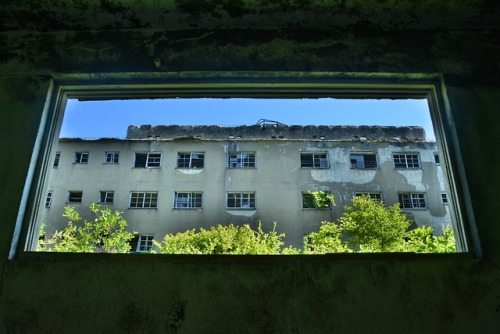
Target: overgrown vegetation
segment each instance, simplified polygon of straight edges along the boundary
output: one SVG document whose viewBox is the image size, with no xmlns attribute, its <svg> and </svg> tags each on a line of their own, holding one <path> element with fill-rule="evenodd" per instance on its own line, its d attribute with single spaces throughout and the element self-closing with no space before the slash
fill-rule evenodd
<svg viewBox="0 0 500 334">
<path fill-rule="evenodd" d="M 220 225 L 214 226 L 207 230 L 202 228 L 197 233 L 195 229 L 180 233 L 166 235 L 161 243 L 153 241 L 159 252 L 170 254 L 280 254 L 283 244 L 284 234 L 278 234 L 276 230 L 276 223 L 271 231 L 266 233 L 262 229 L 262 224 L 259 222 L 258 230 L 253 230 L 247 225 L 242 226 L 226 225 Z"/>
<path fill-rule="evenodd" d="M 93 253 L 97 252 L 116 253 L 129 253 L 131 248 L 129 241 L 133 238 L 133 233 L 126 231 L 127 223 L 119 211 L 111 211 L 109 208 L 103 209 L 97 204 L 92 204 L 89 208 L 95 217 L 95 219 L 90 221 L 84 220 L 83 224 L 79 223 L 82 219 L 80 215 L 73 207 L 67 206 L 63 215 L 68 219 L 68 224 L 63 231 L 55 231 L 50 237 L 46 237 L 43 225 L 40 234 L 40 238 L 37 251 Z"/>
<path fill-rule="evenodd" d="M 334 197 L 331 193 L 323 191 L 310 191 L 303 193 L 303 208 L 321 208 L 323 209 L 330 208 L 335 205 Z"/>
<path fill-rule="evenodd" d="M 284 248 L 284 233 L 277 233 L 275 222 L 271 231 L 265 233 L 260 222 L 256 231 L 247 226 L 219 225 L 207 229 L 191 230 L 179 233 L 166 235 L 161 242 L 153 241 L 157 252 L 168 254 L 312 254 L 366 252 L 404 252 L 427 253 L 445 253 L 456 252 L 455 238 L 451 227 L 444 227 L 442 235 L 434 235 L 431 227 L 421 227 L 408 230 L 411 222 L 401 210 L 398 205 L 386 206 L 382 202 L 366 196 L 352 198 L 352 205 L 344 207 L 344 213 L 337 222 L 322 222 L 319 230 L 304 237 L 304 245 L 302 249 L 290 247 Z M 63 216 L 68 218 L 68 225 L 64 230 L 55 232 L 50 238 L 40 240 L 38 251 L 71 252 L 94 252 L 125 253 L 130 252 L 130 241 L 134 234 L 126 231 L 127 223 L 118 211 L 113 212 L 109 209 L 101 209 L 99 205 L 91 204 L 90 209 L 96 217 L 93 221 L 84 221 L 80 228 L 76 224 L 82 219 L 73 207 L 66 207 Z M 334 204 L 333 197 L 330 193 L 315 192 L 314 198 L 318 205 Z"/>
</svg>

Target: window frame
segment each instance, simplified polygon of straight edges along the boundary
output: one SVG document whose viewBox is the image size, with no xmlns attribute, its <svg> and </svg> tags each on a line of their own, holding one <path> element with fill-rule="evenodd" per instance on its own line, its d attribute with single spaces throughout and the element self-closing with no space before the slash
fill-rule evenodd
<svg viewBox="0 0 500 334">
<path fill-rule="evenodd" d="M 373 170 L 379 168 L 378 158 L 376 153 L 370 152 L 351 152 L 349 156 L 350 159 L 351 169 L 360 169 Z M 375 166 L 373 167 L 366 167 L 365 155 L 366 156 L 373 156 L 375 160 Z M 357 158 L 356 160 L 356 167 L 353 167 L 353 161 L 352 163 L 353 158 L 352 157 L 355 156 L 359 156 L 363 157 L 362 163 L 362 167 L 359 167 L 360 163 L 360 162 Z"/>
<path fill-rule="evenodd" d="M 227 155 L 227 169 L 231 169 L 256 168 L 256 152 L 254 151 L 229 151 Z M 235 154 L 236 163 L 232 162 L 231 161 L 231 156 Z M 244 159 L 241 155 L 245 154 L 249 156 L 248 158 Z M 236 166 L 231 166 L 234 165 Z"/>
<path fill-rule="evenodd" d="M 61 153 L 59 150 L 58 152 L 56 152 L 54 157 L 53 164 L 53 168 L 58 168 L 60 163 L 60 159 Z"/>
<path fill-rule="evenodd" d="M 102 204 L 113 204 L 114 202 L 114 193 L 116 192 L 109 190 L 101 190 L 99 195 L 99 203 Z M 111 201 L 107 201 L 110 197 Z M 109 193 L 111 193 L 111 196 L 108 196 Z M 104 195 L 104 201 L 103 198 L 103 193 Z"/>
<path fill-rule="evenodd" d="M 53 191 L 51 190 L 50 189 L 47 193 L 47 194 L 44 207 L 48 209 L 49 208 L 51 207 L 53 198 Z"/>
<path fill-rule="evenodd" d="M 88 164 L 89 162 L 89 151 L 81 151 L 75 152 L 73 164 Z M 84 160 L 86 161 L 83 161 Z"/>
<path fill-rule="evenodd" d="M 176 164 L 176 168 L 205 168 L 205 152 L 185 151 L 178 151 L 177 154 Z M 184 162 L 182 166 L 180 166 L 180 162 L 181 158 L 185 163 L 186 159 L 187 158 L 182 158 L 179 156 L 184 155 L 188 155 L 189 153 L 189 158 L 187 166 L 186 167 Z M 194 166 L 193 161 L 194 160 L 202 160 L 202 166 Z M 200 155 L 204 156 L 201 159 L 197 157 L 196 158 L 192 157 L 195 155 Z"/>
<path fill-rule="evenodd" d="M 422 163 L 419 152 L 392 152 L 392 156 L 393 164 L 394 168 L 399 170 L 410 169 L 421 169 L 422 167 Z M 408 157 L 409 156 L 416 156 L 417 158 L 418 166 L 409 166 Z M 397 166 L 396 159 L 396 155 L 400 156 L 404 156 L 404 165 L 406 166 Z M 401 165 L 401 161 L 399 164 Z"/>
<path fill-rule="evenodd" d="M 330 167 L 330 159 L 329 155 L 327 151 L 323 151 L 325 152 L 300 152 L 300 167 L 306 169 L 329 169 Z M 303 156 L 307 156 L 309 155 L 313 156 L 312 157 L 312 166 L 304 166 L 303 160 L 302 158 Z M 322 165 L 322 158 L 320 157 L 317 158 L 319 161 L 319 165 L 316 165 L 316 159 L 316 155 L 320 156 L 321 155 L 325 155 L 324 161 L 326 162 L 326 167 Z"/>
<path fill-rule="evenodd" d="M 245 191 L 241 192 L 235 191 L 237 192 L 229 191 L 231 192 L 226 192 L 226 209 L 229 210 L 256 210 L 256 193 L 254 192 L 247 192 Z M 229 206 L 230 196 L 235 196 L 234 201 L 235 206 Z M 244 201 L 247 201 L 249 203 L 248 206 L 243 206 Z M 237 206 L 238 202 L 239 200 L 239 206 Z M 238 197 L 240 198 L 236 198 L 236 196 Z M 248 198 L 243 198 L 246 197 Z M 252 205 L 253 202 L 253 207 Z"/>
<path fill-rule="evenodd" d="M 158 207 L 158 192 L 156 191 L 131 191 L 129 195 L 128 209 L 157 209 Z M 134 196 L 134 194 L 140 195 L 139 194 L 143 195 L 142 198 L 142 205 L 138 206 L 140 198 L 138 196 Z M 134 202 L 135 206 L 132 206 L 132 201 L 135 197 L 136 200 Z M 149 203 L 147 207 L 146 205 L 146 201 L 147 199 Z M 152 203 L 156 204 L 153 207 Z"/>
<path fill-rule="evenodd" d="M 175 191 L 174 196 L 173 209 L 179 210 L 202 209 L 203 209 L 203 192 L 201 191 Z M 179 206 L 179 194 L 185 195 L 189 195 L 187 197 L 187 202 L 186 200 L 187 206 Z M 196 206 L 197 202 L 198 204 L 197 198 L 199 194 L 199 206 Z M 193 198 L 193 193 L 195 196 L 194 200 Z M 184 197 L 180 197 L 182 198 L 184 199 Z M 180 202 L 184 202 L 184 200 L 183 201 Z"/>
<path fill-rule="evenodd" d="M 119 151 L 107 151 L 105 152 L 104 163 L 107 164 L 118 164 L 119 162 Z M 108 159 L 108 156 L 113 158 L 109 159 Z M 108 161 L 109 160 L 111 161 Z"/>
<path fill-rule="evenodd" d="M 134 168 L 147 168 L 154 169 L 161 168 L 162 160 L 162 154 L 163 153 L 159 152 L 154 151 L 156 152 L 134 152 Z M 137 159 L 138 155 L 145 155 L 144 164 L 144 166 L 137 166 Z M 160 157 L 152 157 L 152 155 L 157 155 Z"/>
<path fill-rule="evenodd" d="M 90 100 L 143 98 L 210 97 L 236 98 L 240 97 L 259 98 L 316 98 L 320 97 L 364 99 L 373 98 L 422 98 L 428 101 L 437 144 L 441 159 L 441 167 L 448 183 L 449 205 L 459 252 L 468 253 L 481 257 L 482 252 L 471 199 L 457 133 L 453 119 L 453 113 L 448 100 L 445 81 L 440 74 L 425 73 L 347 73 L 309 72 L 301 73 L 257 71 L 253 72 L 223 71 L 205 72 L 139 73 L 110 74 L 104 77 L 100 74 L 56 74 L 51 79 L 37 134 L 17 217 L 8 258 L 13 259 L 19 256 L 28 256 L 36 247 L 39 229 L 38 212 L 47 190 L 46 186 L 47 166 L 51 166 L 57 146 L 57 140 L 67 99 L 74 98 Z"/>
<path fill-rule="evenodd" d="M 67 203 L 77 204 L 81 204 L 83 200 L 83 191 L 81 190 L 69 190 L 68 192 Z M 75 200 L 75 199 L 80 199 L 76 201 Z M 78 194 L 80 195 L 77 195 Z"/>
<path fill-rule="evenodd" d="M 426 210 L 428 209 L 428 205 L 427 196 L 425 192 L 398 192 L 398 201 L 402 210 Z M 411 205 L 409 206 L 405 206 L 405 202 L 404 198 L 402 201 L 402 196 L 408 196 L 408 200 L 406 201 Z M 422 206 L 419 204 L 415 205 L 415 203 L 420 203 L 423 199 L 424 205 Z"/>
</svg>

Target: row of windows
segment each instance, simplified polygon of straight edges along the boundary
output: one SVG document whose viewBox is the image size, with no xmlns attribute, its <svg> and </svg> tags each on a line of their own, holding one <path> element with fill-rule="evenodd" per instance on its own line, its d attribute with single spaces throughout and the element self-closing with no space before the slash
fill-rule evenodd
<svg viewBox="0 0 500 334">
<path fill-rule="evenodd" d="M 315 153 L 303 152 L 300 155 L 301 168 L 311 168 L 326 169 L 330 167 L 328 153 L 324 152 Z M 229 152 L 227 158 L 227 168 L 255 168 L 255 152 Z M 176 166 L 180 168 L 203 168 L 205 155 L 203 152 L 179 152 L 177 155 L 177 162 Z M 351 169 L 374 169 L 378 167 L 376 154 L 372 153 L 352 153 L 350 156 Z M 156 152 L 150 152 L 148 153 L 135 153 L 134 167 L 139 168 L 161 168 L 162 153 Z M 393 153 L 393 159 L 394 167 L 400 169 L 421 168 L 419 153 Z M 79 164 L 87 164 L 89 160 L 89 152 L 75 152 L 74 163 Z M 115 164 L 119 163 L 119 152 L 106 152 L 104 162 L 111 164 Z M 55 158 L 54 167 L 59 166 L 60 154 L 58 151 Z M 436 154 L 435 161 L 439 164 L 439 158 Z"/>
<path fill-rule="evenodd" d="M 255 193 L 251 192 L 228 192 L 226 195 L 226 208 L 231 209 L 255 209 Z M 203 207 L 203 192 L 174 192 L 174 208 L 179 209 L 195 209 Z M 131 192 L 129 199 L 129 208 L 158 208 L 158 192 L 150 191 L 152 192 Z M 410 193 L 399 193 L 398 198 L 401 208 L 406 209 L 425 209 L 427 205 L 425 193 L 414 192 Z M 331 208 L 331 203 L 327 202 L 323 204 L 319 204 L 313 200 L 312 194 L 305 191 L 302 195 L 303 208 Z M 114 191 L 100 191 L 100 203 L 107 204 L 112 204 L 114 199 Z M 68 195 L 68 203 L 82 203 L 83 191 L 70 191 Z M 372 192 L 356 192 L 354 196 L 360 196 L 365 195 L 377 200 L 382 201 L 382 193 Z M 52 201 L 53 192 L 49 192 L 46 198 L 45 207 L 50 209 Z M 442 203 L 447 205 L 448 199 L 444 192 L 441 196 Z"/>
</svg>

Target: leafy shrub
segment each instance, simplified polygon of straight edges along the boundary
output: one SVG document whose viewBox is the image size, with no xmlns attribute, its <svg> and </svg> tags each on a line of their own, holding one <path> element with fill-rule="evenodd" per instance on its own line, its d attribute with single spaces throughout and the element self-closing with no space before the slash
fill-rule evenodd
<svg viewBox="0 0 500 334">
<path fill-rule="evenodd" d="M 263 231 L 261 221 L 256 232 L 247 225 L 242 226 L 228 225 L 220 225 L 214 226 L 207 230 L 202 228 L 197 233 L 195 229 L 180 233 L 166 235 L 161 243 L 154 241 L 154 242 L 160 253 L 175 254 L 280 254 L 283 241 L 284 234 L 278 234 L 276 230 L 276 223 L 271 231 L 267 233 Z"/>
<path fill-rule="evenodd" d="M 80 215 L 74 208 L 69 206 L 65 207 L 64 217 L 68 218 L 68 224 L 64 230 L 60 231 L 55 231 L 53 235 L 47 239 L 43 227 L 41 231 L 41 237 L 38 247 L 38 251 L 65 252 L 75 252 L 92 253 L 96 252 L 119 253 L 126 253 L 130 252 L 130 246 L 129 242 L 133 237 L 133 233 L 126 231 L 127 223 L 119 211 L 112 212 L 109 208 L 103 209 L 97 204 L 92 204 L 89 208 L 91 212 L 95 215 L 95 219 L 90 221 L 84 220 L 83 226 L 78 226 L 82 219 Z"/>
</svg>

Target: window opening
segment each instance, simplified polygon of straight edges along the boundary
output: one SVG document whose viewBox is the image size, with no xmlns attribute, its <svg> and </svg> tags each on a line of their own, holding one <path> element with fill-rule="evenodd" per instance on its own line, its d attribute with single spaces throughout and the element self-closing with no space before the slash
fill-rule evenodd
<svg viewBox="0 0 500 334">
<path fill-rule="evenodd" d="M 114 191 L 100 191 L 100 203 L 108 204 L 113 203 L 114 193 Z"/>
<path fill-rule="evenodd" d="M 300 156 L 301 167 L 304 168 L 312 168 L 325 169 L 329 168 L 328 154 L 326 153 L 301 153 Z"/>
<path fill-rule="evenodd" d="M 106 152 L 105 155 L 105 163 L 114 164 L 120 163 L 119 162 L 119 152 Z"/>
<path fill-rule="evenodd" d="M 89 159 L 89 152 L 75 152 L 75 156 L 74 161 L 76 164 L 87 164 Z"/>
<path fill-rule="evenodd" d="M 448 204 L 448 198 L 446 193 L 442 193 L 441 196 L 441 200 L 443 204 Z"/>
<path fill-rule="evenodd" d="M 147 253 L 153 250 L 153 243 L 154 235 L 149 235 L 142 234 L 138 235 L 134 235 L 133 239 L 130 241 L 131 249 L 132 252 L 141 253 Z"/>
<path fill-rule="evenodd" d="M 373 169 L 378 167 L 377 164 L 376 154 L 366 154 L 362 153 L 364 154 L 351 154 L 350 158 L 351 164 L 351 168 L 354 169 Z"/>
<path fill-rule="evenodd" d="M 68 197 L 68 202 L 71 203 L 82 203 L 83 191 L 70 191 Z"/>
<path fill-rule="evenodd" d="M 203 168 L 204 166 L 204 153 L 185 152 L 181 152 L 179 153 L 178 154 L 177 163 L 177 167 L 184 168 Z"/>
<path fill-rule="evenodd" d="M 378 192 L 357 192 L 356 191 L 355 196 L 367 196 L 375 200 L 382 201 L 382 193 Z"/>
<path fill-rule="evenodd" d="M 50 208 L 51 206 L 52 201 L 52 197 L 53 193 L 51 191 L 47 193 L 47 195 L 45 203 L 45 208 Z"/>
<path fill-rule="evenodd" d="M 399 142 L 400 151 L 409 151 L 409 153 L 405 152 L 395 152 L 389 158 L 375 155 L 375 153 L 364 153 L 364 148 L 373 149 L 370 145 L 371 139 L 367 136 L 359 136 L 353 133 L 352 137 L 356 144 L 351 146 L 362 150 L 362 152 L 354 152 L 344 156 L 345 160 L 342 164 L 342 168 L 350 165 L 352 169 L 358 169 L 383 168 L 383 164 L 392 161 L 394 168 L 401 169 L 422 168 L 422 165 L 432 160 L 433 155 L 436 163 L 441 156 L 442 167 L 446 178 L 450 175 L 454 176 L 453 171 L 446 170 L 452 166 L 449 161 L 450 159 L 449 148 L 441 142 L 445 135 L 441 133 L 437 147 L 439 154 L 432 155 L 424 154 L 418 149 L 411 147 L 404 147 L 407 143 L 406 138 L 394 137 L 393 140 Z M 334 148 L 330 149 L 328 145 L 333 139 L 330 133 L 325 132 L 319 134 L 309 135 L 308 139 L 304 139 L 304 145 L 309 152 L 299 152 L 300 156 L 300 167 L 314 169 L 325 169 L 330 168 L 330 155 L 332 155 L 332 164 L 337 164 L 337 153 Z M 179 149 L 173 151 L 165 152 L 165 159 L 175 159 L 175 152 L 177 151 L 177 167 L 186 168 L 203 168 L 205 154 L 212 156 L 210 152 L 200 145 L 200 147 L 204 152 L 197 151 L 196 145 L 197 139 L 182 140 L 178 139 Z M 236 168 L 255 167 L 255 151 L 248 152 L 243 150 L 247 148 L 254 149 L 251 145 L 247 146 L 241 144 L 249 137 L 244 133 L 231 132 L 231 135 L 226 135 L 224 141 L 232 137 L 231 144 L 225 147 L 232 149 L 227 153 L 227 168 Z M 164 190 L 154 192 L 150 191 L 134 191 L 130 192 L 128 208 L 156 208 L 158 204 L 158 194 Z M 176 192 L 174 196 L 174 208 L 201 208 L 203 189 L 197 188 L 201 190 L 194 192 Z M 413 192 L 409 193 L 405 192 L 398 194 L 396 203 L 399 202 L 401 207 L 405 209 L 423 209 L 427 208 L 427 195 L 424 193 Z M 213 100 L 228 101 L 240 99 L 238 98 L 231 98 L 232 92 L 228 95 L 223 95 L 224 99 L 199 97 L 197 94 L 205 96 L 208 90 L 200 89 L 198 91 L 203 93 L 183 93 L 180 88 L 181 94 L 173 93 L 173 95 L 166 89 L 167 100 L 175 100 L 176 102 L 195 101 L 201 101 L 209 103 Z M 250 208 L 255 207 L 255 194 L 236 192 L 238 193 L 230 193 L 226 192 L 226 207 L 245 208 Z M 462 231 L 463 227 L 461 226 L 462 218 L 459 208 L 458 199 L 454 183 L 447 185 L 448 179 L 445 182 L 445 189 L 438 189 L 442 191 L 444 190 L 450 195 L 450 211 L 454 225 L 457 219 L 459 225 L 454 231 Z M 52 164 L 57 165 L 56 161 L 60 159 L 60 154 L 67 154 L 71 156 L 72 151 L 75 154 L 74 163 L 88 163 L 89 155 L 93 150 L 78 151 L 74 150 L 69 152 L 58 149 L 57 144 L 52 147 L 53 151 L 48 150 L 44 159 L 54 159 Z M 160 167 L 161 163 L 162 154 L 157 152 L 141 153 L 136 153 L 134 164 L 135 167 Z M 271 141 L 270 137 L 280 138 L 281 142 L 286 143 L 287 140 L 291 140 L 290 136 L 278 132 L 283 127 L 290 127 L 294 125 L 294 122 L 280 117 L 273 117 L 275 119 L 279 119 L 279 124 L 270 126 L 263 127 L 264 131 L 276 131 L 266 135 L 266 140 Z M 299 96 L 296 98 L 289 98 L 289 94 L 284 100 L 296 100 L 293 102 L 305 100 L 311 100 L 319 102 L 330 99 L 329 97 L 323 98 L 329 94 L 335 95 L 330 88 L 322 91 L 320 87 L 317 92 L 311 89 L 311 95 L 308 90 L 301 90 L 312 99 L 310 99 Z M 105 151 L 105 163 L 118 163 L 121 153 L 122 159 L 131 155 L 129 152 Z M 48 189 L 56 189 L 51 187 L 50 171 L 45 183 L 41 182 L 44 187 L 37 196 L 39 203 L 39 207 L 43 207 L 43 193 L 47 194 Z M 113 137 L 115 135 L 100 135 L 96 137 L 91 136 L 70 136 L 64 135 L 65 128 L 66 114 L 64 120 L 58 120 L 63 123 L 62 130 L 60 134 L 61 137 L 72 138 L 119 138 L 119 136 Z M 332 123 L 325 122 L 323 117 L 313 117 L 309 112 L 310 108 L 302 109 L 301 114 L 307 114 L 308 120 L 323 120 L 322 125 L 343 125 L 339 122 L 337 123 L 338 118 L 333 118 Z M 436 102 L 432 100 L 434 92 L 428 93 L 427 88 L 423 89 L 426 93 L 422 95 L 416 94 L 412 95 L 424 100 L 425 102 L 430 104 L 433 108 L 437 108 Z M 162 138 L 153 136 L 152 139 L 144 139 L 143 144 L 147 143 L 152 149 L 157 150 L 162 144 Z M 83 191 L 70 191 L 68 197 L 68 202 L 82 203 Z M 100 191 L 100 198 L 101 203 L 112 203 L 114 200 L 114 193 L 110 191 Z M 330 173 L 324 172 L 318 173 L 314 170 L 310 170 L 311 176 L 317 183 L 328 182 L 323 180 Z M 258 96 L 255 100 L 268 102 L 274 98 L 269 98 L 268 90 L 262 90 L 262 92 L 248 94 Z M 191 171 L 182 171 L 184 178 L 194 180 L 199 179 L 207 174 L 199 175 Z M 84 93 L 79 103 L 91 103 L 96 101 L 86 101 L 93 99 L 92 93 Z M 466 250 L 467 248 L 464 235 L 460 235 L 461 240 L 459 241 L 461 250 Z M 382 193 L 377 193 L 367 192 L 364 194 L 377 199 L 382 199 Z M 297 155 L 290 161 L 295 161 L 294 167 L 286 164 L 288 174 L 296 168 Z M 68 106 L 74 101 L 73 97 L 79 97 L 79 91 L 74 91 L 68 101 Z M 434 140 L 434 136 L 431 124 L 431 130 L 427 132 L 427 142 Z M 449 117 L 443 114 L 439 114 L 437 125 L 438 129 L 444 125 L 439 117 Z M 101 100 L 108 98 L 105 93 L 98 93 L 96 100 Z M 398 98 L 403 95 L 410 94 L 413 88 L 408 88 L 400 95 L 394 95 Z M 117 103 L 120 99 L 119 95 L 113 97 L 114 91 L 109 98 Z M 439 191 L 437 196 L 429 193 L 429 199 L 435 200 L 439 200 Z M 303 193 L 302 198 L 303 202 L 307 202 L 310 197 L 307 193 Z M 373 90 L 372 95 L 376 99 L 378 99 L 379 90 Z M 273 109 L 287 110 L 287 115 L 294 112 L 292 111 L 288 112 L 290 108 L 275 108 Z M 244 212 L 238 213 L 234 212 L 235 216 L 246 217 Z M 155 121 L 149 124 L 169 124 L 161 121 Z M 442 194 L 441 201 L 445 203 L 446 192 Z M 345 90 L 342 90 L 340 95 L 345 99 Z M 128 124 L 141 124 L 135 121 L 128 121 Z M 136 96 L 142 97 L 146 91 L 143 91 Z M 332 211 L 332 217 L 336 217 L 335 215 L 338 210 Z M 57 131 L 61 127 L 59 122 L 58 128 L 53 132 L 57 135 Z M 370 112 L 375 115 L 380 119 L 378 112 Z M 105 150 L 100 150 L 95 154 L 101 154 Z M 203 181 L 209 183 L 210 176 Z M 224 159 L 219 159 L 223 166 L 224 166 Z M 384 93 L 385 95 L 390 97 L 392 93 Z M 127 198 L 122 205 L 127 206 Z M 303 208 L 308 208 L 309 206 L 303 203 Z M 344 125 L 356 125 L 351 122 Z M 407 125 L 419 125 L 421 124 L 411 123 Z M 121 178 L 120 182 L 124 182 L 126 178 Z M 254 111 L 262 109 L 253 107 Z M 84 171 L 84 169 L 76 169 L 75 171 Z M 359 98 L 359 94 L 355 93 L 356 98 Z M 330 114 L 334 109 L 330 108 L 329 110 Z M 53 143 L 57 143 L 57 138 L 55 138 Z M 336 198 L 338 202 L 344 199 Z M 346 203 L 336 203 L 340 206 Z M 378 125 L 386 125 L 386 124 L 374 123 Z M 308 113 L 304 113 L 303 110 L 308 110 Z M 316 152 L 317 148 L 323 151 Z M 451 193 L 448 193 L 449 189 L 451 186 Z M 188 98 L 183 98 L 183 95 L 188 96 Z M 359 99 L 364 101 L 364 96 Z M 31 245 L 28 240 L 26 245 Z M 27 247 L 32 250 L 32 245 Z M 366 125 L 364 121 L 360 125 Z M 454 123 L 446 123 L 447 126 Z M 262 158 L 262 164 L 266 160 Z M 262 199 L 259 190 L 259 198 Z M 297 195 L 295 195 L 295 201 L 297 201 Z M 232 108 L 233 112 L 238 109 Z M 392 202 L 396 199 L 391 197 Z M 118 204 L 114 203 L 119 210 Z M 142 122 L 142 124 L 148 124 L 147 122 Z M 361 194 L 361 192 L 357 192 L 356 195 Z M 151 100 L 156 100 L 156 96 Z M 119 146 L 113 146 L 109 148 L 118 147 Z M 326 206 L 318 208 L 328 208 Z M 404 110 L 401 107 L 399 111 Z M 186 146 L 181 148 L 182 144 Z M 394 126 L 394 124 L 387 124 L 389 125 Z M 213 165 L 216 166 L 215 160 Z M 241 152 L 240 147 L 243 149 Z"/>
<path fill-rule="evenodd" d="M 302 208 L 311 209 L 332 209 L 332 200 L 333 198 L 330 192 L 322 191 L 311 191 L 307 192 L 302 192 Z"/>
<path fill-rule="evenodd" d="M 241 193 L 231 192 L 227 194 L 226 207 L 230 209 L 255 209 L 255 193 Z"/>
<path fill-rule="evenodd" d="M 400 207 L 404 209 L 424 209 L 427 207 L 426 202 L 425 194 L 423 193 L 400 193 L 399 196 L 398 194 L 399 198 Z"/>
<path fill-rule="evenodd" d="M 393 155 L 394 167 L 403 169 L 405 168 L 409 169 L 410 168 L 420 168 L 420 164 L 419 155 L 414 153 L 409 154 L 401 153 L 396 153 L 394 154 Z"/>
<path fill-rule="evenodd" d="M 158 192 L 131 192 L 130 196 L 129 207 L 130 208 L 157 208 L 158 194 Z"/>
<path fill-rule="evenodd" d="M 60 152 L 56 152 L 54 160 L 53 167 L 55 167 L 55 168 L 59 166 L 60 156 Z"/>
<path fill-rule="evenodd" d="M 250 168 L 255 167 L 255 153 L 253 152 L 231 152 L 229 153 L 228 154 L 228 162 L 227 167 L 230 168 Z"/>
<path fill-rule="evenodd" d="M 139 168 L 159 168 L 161 164 L 161 153 L 136 153 L 135 156 L 135 162 L 134 167 Z"/>
<path fill-rule="evenodd" d="M 203 194 L 200 192 L 175 192 L 174 199 L 174 208 L 179 209 L 202 208 L 202 200 Z"/>
</svg>

